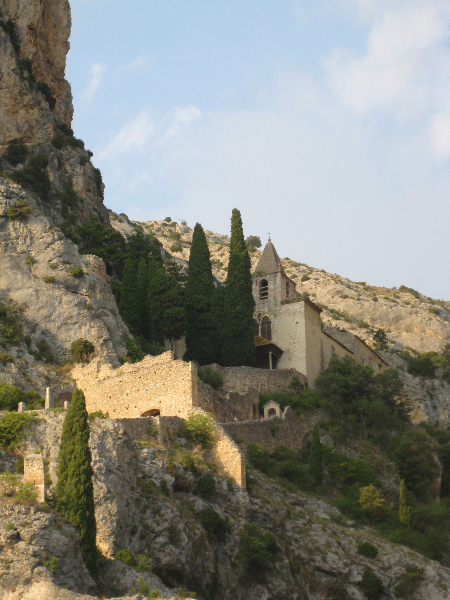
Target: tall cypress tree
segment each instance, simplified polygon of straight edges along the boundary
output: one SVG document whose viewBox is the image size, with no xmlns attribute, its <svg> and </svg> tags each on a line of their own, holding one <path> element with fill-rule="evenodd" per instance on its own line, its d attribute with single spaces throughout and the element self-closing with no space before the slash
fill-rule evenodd
<svg viewBox="0 0 450 600">
<path fill-rule="evenodd" d="M 177 282 L 173 276 L 166 272 L 164 268 L 156 266 L 155 270 L 151 274 L 149 285 L 148 305 L 152 334 L 152 340 L 167 347 L 171 346 L 174 340 L 178 339 L 185 334 L 186 328 L 186 318 L 184 306 L 184 291 L 181 285 Z"/>
<path fill-rule="evenodd" d="M 187 349 L 185 359 L 194 360 L 203 365 L 216 362 L 218 349 L 217 324 L 212 313 L 212 309 L 214 290 L 214 282 L 209 250 L 205 234 L 201 225 L 196 223 L 194 230 L 189 260 L 189 266 L 185 294 L 185 306 L 187 323 L 186 336 L 186 345 Z"/>
<path fill-rule="evenodd" d="M 399 511 L 399 519 L 401 523 L 409 527 L 411 520 L 411 509 L 408 503 L 406 492 L 406 486 L 403 478 L 400 483 Z"/>
<path fill-rule="evenodd" d="M 137 280 L 135 264 L 131 259 L 127 259 L 125 263 L 120 295 L 120 312 L 122 317 L 132 332 L 135 333 L 139 331 L 139 326 L 140 320 L 138 304 L 137 284 Z"/>
<path fill-rule="evenodd" d="M 89 447 L 89 437 L 90 433 L 84 395 L 82 391 L 77 389 L 72 396 L 72 401 L 64 420 L 60 445 L 58 471 L 58 480 L 56 488 L 57 508 L 69 522 L 74 525 L 81 537 L 81 550 L 91 574 L 95 576 L 97 572 L 96 527 L 93 491 L 93 473 L 91 463 L 91 453 Z"/>
<path fill-rule="evenodd" d="M 146 260 L 141 257 L 137 274 L 136 290 L 139 318 L 139 329 L 142 335 L 149 340 L 150 330 L 149 324 L 148 305 L 149 269 Z"/>
<path fill-rule="evenodd" d="M 317 484 L 322 483 L 323 477 L 322 454 L 318 424 L 316 424 L 313 429 L 312 439 L 312 443 L 310 451 L 309 462 L 309 469 L 310 473 L 314 478 Z"/>
<path fill-rule="evenodd" d="M 221 362 L 225 366 L 253 366 L 255 359 L 253 313 L 255 304 L 252 293 L 251 262 L 248 251 L 245 245 L 240 210 L 232 209 L 230 255 L 227 280 L 225 286 Z"/>
</svg>

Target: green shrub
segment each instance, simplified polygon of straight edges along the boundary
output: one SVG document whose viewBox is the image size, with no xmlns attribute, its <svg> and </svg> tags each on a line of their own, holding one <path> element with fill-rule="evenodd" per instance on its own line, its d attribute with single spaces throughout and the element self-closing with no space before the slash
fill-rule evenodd
<svg viewBox="0 0 450 600">
<path fill-rule="evenodd" d="M 200 520 L 203 527 L 209 538 L 218 542 L 225 542 L 226 534 L 229 530 L 229 525 L 228 520 L 221 517 L 217 512 L 210 508 L 205 508 L 200 514 Z"/>
<path fill-rule="evenodd" d="M 91 358 L 95 351 L 94 345 L 89 341 L 85 339 L 81 338 L 71 343 L 70 349 L 70 354 L 73 360 L 77 362 L 88 362 Z"/>
<path fill-rule="evenodd" d="M 209 472 L 201 477 L 197 483 L 196 489 L 196 493 L 203 498 L 208 500 L 212 498 L 216 492 L 216 484 L 214 476 Z"/>
<path fill-rule="evenodd" d="M 170 251 L 174 253 L 177 253 L 182 251 L 182 246 L 179 244 L 174 244 L 170 247 Z"/>
<path fill-rule="evenodd" d="M 108 418 L 109 418 L 109 412 L 103 413 L 102 409 L 88 414 L 88 418 L 90 422 L 92 422 L 97 418 L 103 419 Z"/>
<path fill-rule="evenodd" d="M 297 486 L 308 489 L 312 488 L 314 484 L 314 479 L 310 474 L 307 466 L 303 464 L 300 454 L 290 449 L 282 447 L 278 447 L 271 455 L 258 444 L 250 443 L 247 449 L 248 458 L 251 465 L 272 477 L 280 477 L 287 480 Z"/>
<path fill-rule="evenodd" d="M 4 157 L 11 165 L 16 166 L 25 162 L 28 154 L 28 150 L 26 146 L 22 143 L 9 143 L 7 150 L 4 155 Z"/>
<path fill-rule="evenodd" d="M 326 587 L 327 595 L 327 600 L 351 600 L 351 597 L 346 590 L 344 581 L 338 579 L 333 581 L 328 582 Z"/>
<path fill-rule="evenodd" d="M 16 170 L 11 174 L 11 178 L 25 188 L 33 190 L 41 199 L 45 201 L 48 200 L 51 187 L 50 180 L 47 172 L 48 160 L 43 154 L 39 154 L 32 157 L 26 167 L 20 170 Z"/>
<path fill-rule="evenodd" d="M 305 282 L 311 279 L 309 275 L 308 274 L 304 274 L 301 278 L 301 282 Z"/>
<path fill-rule="evenodd" d="M 82 267 L 78 267 L 72 266 L 70 268 L 70 273 L 73 277 L 77 278 L 81 278 L 84 274 L 84 271 Z"/>
<path fill-rule="evenodd" d="M 46 283 L 54 283 L 55 281 L 55 277 L 53 276 L 46 276 L 41 279 Z"/>
<path fill-rule="evenodd" d="M 366 322 L 363 320 L 362 320 L 358 322 L 358 327 L 360 328 L 364 328 L 369 329 L 370 327 L 370 325 Z"/>
<path fill-rule="evenodd" d="M 10 19 L 6 22 L 0 18 L 0 26 L 8 35 L 15 52 L 19 57 L 20 53 L 20 43 L 19 38 L 17 32 L 17 28 L 14 22 Z"/>
<path fill-rule="evenodd" d="M 182 456 L 180 461 L 184 469 L 196 473 L 198 470 L 199 457 L 192 452 L 185 452 Z"/>
<path fill-rule="evenodd" d="M 243 562 L 246 571 L 249 576 L 256 578 L 261 578 L 262 574 L 271 569 L 279 551 L 274 536 L 270 533 L 261 528 L 258 524 L 252 523 L 245 523 L 240 537 L 239 546 L 236 558 Z"/>
<path fill-rule="evenodd" d="M 415 565 L 408 565 L 404 574 L 401 576 L 400 581 L 394 588 L 395 594 L 398 598 L 409 598 L 415 591 L 423 578 L 424 569 L 420 568 Z"/>
<path fill-rule="evenodd" d="M 60 558 L 56 557 L 53 557 L 43 563 L 43 566 L 47 568 L 51 573 L 54 573 L 58 571 L 61 567 L 61 562 Z"/>
<path fill-rule="evenodd" d="M 378 550 L 374 545 L 369 542 L 363 542 L 363 543 L 359 545 L 357 550 L 358 554 L 359 554 L 368 558 L 374 558 L 378 555 Z"/>
<path fill-rule="evenodd" d="M 14 357 L 10 354 L 6 352 L 0 352 L 0 362 L 4 364 L 9 363 L 7 362 L 12 362 L 14 361 Z"/>
<path fill-rule="evenodd" d="M 419 291 L 418 293 L 415 289 L 402 285 L 401 285 L 398 292 L 409 293 L 418 299 L 420 296 Z"/>
<path fill-rule="evenodd" d="M 380 350 L 387 351 L 389 347 L 389 343 L 388 338 L 386 333 L 383 329 L 379 328 L 373 336 L 374 344 L 376 350 Z"/>
<path fill-rule="evenodd" d="M 50 87 L 44 82 L 41 81 L 37 82 L 37 88 L 39 92 L 43 95 L 51 110 L 55 108 L 56 104 L 56 100 L 52 94 Z"/>
<path fill-rule="evenodd" d="M 224 378 L 220 373 L 209 367 L 198 367 L 198 376 L 200 380 L 209 385 L 216 390 L 220 389 L 223 385 Z"/>
<path fill-rule="evenodd" d="M 18 200 L 14 205 L 10 206 L 5 216 L 12 219 L 21 219 L 26 218 L 30 214 L 33 209 L 28 204 L 26 200 Z"/>
<path fill-rule="evenodd" d="M 52 140 L 52 145 L 57 149 L 61 149 L 65 147 L 72 147 L 82 149 L 85 147 L 84 142 L 80 139 L 74 138 L 72 133 L 72 136 L 68 136 L 57 134 Z"/>
<path fill-rule="evenodd" d="M 186 437 L 192 441 L 195 445 L 199 445 L 205 448 L 211 447 L 216 441 L 217 435 L 213 417 L 210 414 L 196 413 L 189 416 L 184 425 L 184 432 Z"/>
<path fill-rule="evenodd" d="M 437 446 L 433 439 L 428 436 L 423 430 L 417 429 L 409 429 L 401 434 L 393 435 L 390 440 L 389 445 L 389 455 L 398 467 L 401 479 L 404 479 L 407 487 L 418 499 L 423 501 L 428 497 L 433 482 L 439 475 L 439 466 L 435 461 L 435 455 L 437 452 Z"/>
<path fill-rule="evenodd" d="M 428 378 L 434 378 L 436 375 L 436 370 L 438 366 L 437 362 L 438 354 L 435 352 L 429 352 L 418 355 L 418 357 L 411 357 L 408 364 L 407 369 L 409 373 L 415 376 L 420 376 Z"/>
<path fill-rule="evenodd" d="M 381 579 L 370 569 L 366 568 L 364 572 L 360 587 L 363 593 L 367 596 L 368 600 L 379 600 L 383 592 L 383 588 Z"/>
<path fill-rule="evenodd" d="M 25 397 L 24 392 L 20 389 L 13 385 L 0 380 L 0 410 L 17 410 L 17 406 L 19 402 L 23 402 Z"/>
<path fill-rule="evenodd" d="M 18 313 L 10 305 L 0 306 L 0 343 L 5 344 L 16 344 L 19 342 L 22 335 L 22 324 Z"/>
<path fill-rule="evenodd" d="M 141 348 L 137 340 L 127 335 L 125 335 L 123 339 L 127 352 L 122 359 L 126 362 L 134 363 L 139 362 L 144 358 L 145 354 Z"/>
<path fill-rule="evenodd" d="M 119 561 L 129 566 L 135 567 L 134 566 L 136 565 L 136 561 L 134 557 L 130 551 L 125 549 L 124 549 L 117 552 L 114 558 Z"/>
<path fill-rule="evenodd" d="M 167 223 L 171 223 L 172 219 L 169 217 L 167 217 L 163 220 Z"/>
<path fill-rule="evenodd" d="M 33 414 L 20 413 L 14 412 L 9 412 L 1 417 L 0 418 L 0 447 L 10 451 L 14 449 L 20 442 L 25 429 L 33 420 L 35 418 Z"/>
<path fill-rule="evenodd" d="M 151 589 L 149 584 L 145 580 L 141 575 L 138 579 L 136 585 L 132 587 L 132 595 L 138 594 L 136 595 L 141 595 L 149 599 L 161 598 L 159 590 L 155 590 Z"/>
<path fill-rule="evenodd" d="M 29 483 L 23 484 L 19 475 L 6 472 L 0 473 L 0 496 L 11 498 L 12 501 L 17 504 L 23 504 L 32 505 L 36 503 L 37 497 L 37 493 L 33 488 L 33 484 Z"/>
</svg>

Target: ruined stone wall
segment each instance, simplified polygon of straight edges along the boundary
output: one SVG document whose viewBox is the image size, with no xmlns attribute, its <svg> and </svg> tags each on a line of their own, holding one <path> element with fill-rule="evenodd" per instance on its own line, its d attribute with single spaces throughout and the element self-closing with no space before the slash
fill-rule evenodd
<svg viewBox="0 0 450 600">
<path fill-rule="evenodd" d="M 214 364 L 209 367 L 220 373 L 224 377 L 223 389 L 227 392 L 235 392 L 243 394 L 251 388 L 261 392 L 273 392 L 287 389 L 288 386 L 293 376 L 298 376 L 302 382 L 306 382 L 306 377 L 300 372 L 293 368 L 281 370 L 260 369 L 249 367 L 222 367 L 216 364 Z"/>
<path fill-rule="evenodd" d="M 235 442 L 239 444 L 240 448 L 245 451 L 250 443 L 256 443 L 260 445 L 269 452 L 273 452 L 277 447 L 283 446 L 291 449 L 297 451 L 301 449 L 305 436 L 309 434 L 320 417 L 320 415 L 298 415 L 288 408 L 285 414 L 285 418 L 272 418 L 261 421 L 253 421 L 223 424 L 222 427 Z"/>
<path fill-rule="evenodd" d="M 247 392 L 243 393 L 235 392 L 223 392 L 215 390 L 201 381 L 199 381 L 198 394 L 198 405 L 206 411 L 212 414 L 218 422 L 227 422 L 236 420 L 243 421 L 250 420 L 258 418 L 259 393 L 254 388 L 249 388 Z"/>
<path fill-rule="evenodd" d="M 238 485 L 244 488 L 246 487 L 246 471 L 245 460 L 242 452 L 236 443 L 231 438 L 226 430 L 221 426 L 217 424 L 217 441 L 213 448 L 213 453 L 218 463 L 225 472 L 236 481 Z"/>
<path fill-rule="evenodd" d="M 193 407 L 197 406 L 197 369 L 195 364 L 175 361 L 171 352 L 167 352 L 157 357 L 147 356 L 140 362 L 135 364 L 126 364 L 116 370 L 94 361 L 88 365 L 80 365 L 73 371 L 78 387 L 85 393 L 87 412 L 106 411 L 112 419 L 133 418 L 152 415 L 150 411 L 159 411 L 162 416 L 177 416 L 185 419 Z"/>
</svg>

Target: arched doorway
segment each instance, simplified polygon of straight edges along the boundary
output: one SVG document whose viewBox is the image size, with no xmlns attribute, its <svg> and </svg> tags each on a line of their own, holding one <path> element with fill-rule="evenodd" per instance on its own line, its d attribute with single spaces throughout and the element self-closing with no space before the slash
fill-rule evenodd
<svg viewBox="0 0 450 600">
<path fill-rule="evenodd" d="M 268 417 L 275 417 L 276 415 L 276 409 L 274 408 L 270 408 L 268 411 Z"/>
<path fill-rule="evenodd" d="M 140 415 L 141 417 L 158 416 L 160 415 L 160 410 L 158 409 L 153 409 L 146 411 Z"/>
</svg>

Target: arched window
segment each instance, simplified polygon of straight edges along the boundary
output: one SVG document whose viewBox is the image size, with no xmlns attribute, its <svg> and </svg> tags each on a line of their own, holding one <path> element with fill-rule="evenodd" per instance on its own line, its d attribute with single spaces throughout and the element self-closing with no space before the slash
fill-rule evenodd
<svg viewBox="0 0 450 600">
<path fill-rule="evenodd" d="M 259 285 L 260 299 L 267 299 L 268 297 L 268 281 L 264 279 L 262 279 Z"/>
<path fill-rule="evenodd" d="M 258 320 L 254 319 L 253 318 L 254 328 L 254 334 L 255 336 L 259 336 L 260 335 L 259 324 Z"/>
<path fill-rule="evenodd" d="M 262 318 L 261 325 L 261 335 L 264 339 L 268 340 L 272 340 L 271 331 L 271 322 L 269 317 L 266 316 Z"/>
</svg>

